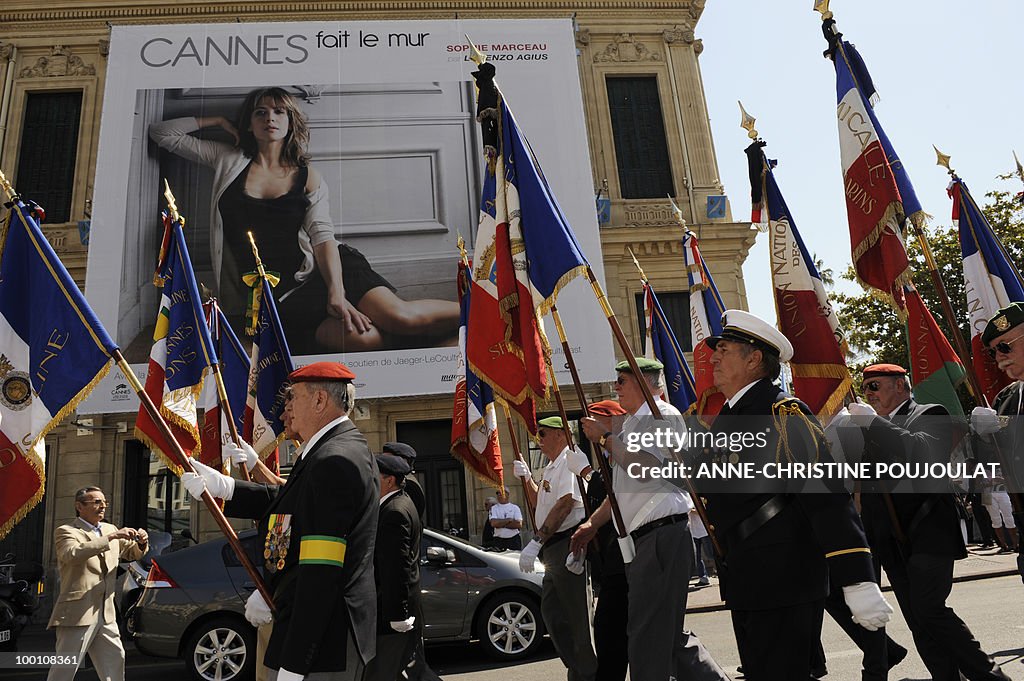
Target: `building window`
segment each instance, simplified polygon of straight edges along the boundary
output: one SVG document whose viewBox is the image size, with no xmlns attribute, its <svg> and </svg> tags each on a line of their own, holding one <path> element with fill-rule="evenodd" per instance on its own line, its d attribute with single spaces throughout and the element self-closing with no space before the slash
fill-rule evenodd
<svg viewBox="0 0 1024 681">
<path fill-rule="evenodd" d="M 665 198 L 674 194 L 672 178 L 657 81 L 655 76 L 635 77 L 610 77 L 606 80 L 621 196 L 625 199 Z"/>
<path fill-rule="evenodd" d="M 692 351 L 690 320 L 690 294 L 686 292 L 658 292 L 657 296 L 668 325 L 672 330 L 683 353 Z M 635 300 L 640 338 L 641 353 L 646 353 L 647 333 L 646 315 L 644 309 L 644 296 L 641 292 L 635 294 Z"/>
<path fill-rule="evenodd" d="M 48 223 L 65 223 L 70 221 L 82 101 L 82 91 L 68 92 L 44 92 L 28 93 L 27 97 L 18 164 L 16 188 L 22 196 L 38 203 L 46 212 L 46 218 Z"/>
<path fill-rule="evenodd" d="M 125 443 L 126 459 L 123 524 L 127 526 L 146 528 L 149 532 L 167 533 L 178 539 L 182 530 L 190 529 L 190 518 L 191 498 L 176 475 L 167 467 L 158 454 L 149 450 L 140 441 L 132 440 Z"/>
</svg>

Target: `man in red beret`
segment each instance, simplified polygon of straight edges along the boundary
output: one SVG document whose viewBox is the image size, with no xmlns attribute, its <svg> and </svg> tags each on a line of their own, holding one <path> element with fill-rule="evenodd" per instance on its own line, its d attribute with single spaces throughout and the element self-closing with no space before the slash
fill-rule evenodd
<svg viewBox="0 0 1024 681">
<path fill-rule="evenodd" d="M 861 515 L 872 552 L 882 564 L 913 637 L 918 653 L 935 681 L 959 681 L 962 677 L 997 681 L 1009 678 L 982 648 L 966 625 L 945 602 L 951 591 L 954 561 L 967 556 L 953 494 L 946 480 L 940 480 L 941 490 L 916 486 L 900 493 L 890 493 L 891 481 L 862 481 Z M 868 404 L 849 404 L 849 421 L 860 428 L 864 442 L 861 461 L 872 464 L 913 463 L 949 463 L 955 437 L 948 409 L 938 404 L 919 404 L 913 398 L 907 369 L 895 364 L 874 364 L 863 369 L 862 391 Z"/>
<path fill-rule="evenodd" d="M 296 681 L 313 674 L 318 680 L 343 681 L 362 679 L 366 664 L 374 657 L 376 646 L 376 592 L 372 567 L 377 525 L 380 482 L 377 465 L 366 442 L 348 416 L 355 403 L 354 375 L 345 365 L 334 362 L 318 362 L 293 371 L 285 411 L 291 428 L 304 443 L 286 484 L 280 486 L 235 480 L 201 464 L 193 463 L 200 474 L 184 473 L 181 483 L 198 499 L 204 488 L 226 501 L 225 514 L 234 517 L 257 519 L 264 542 L 264 570 L 277 612 L 273 616 L 257 590 L 246 603 L 246 618 L 256 626 L 275 621 L 263 663 L 277 671 L 276 681 Z"/>
</svg>

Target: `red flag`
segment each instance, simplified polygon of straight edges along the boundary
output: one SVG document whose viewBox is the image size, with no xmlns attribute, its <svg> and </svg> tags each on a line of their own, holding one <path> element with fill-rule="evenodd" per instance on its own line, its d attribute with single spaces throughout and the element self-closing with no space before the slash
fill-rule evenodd
<svg viewBox="0 0 1024 681">
<path fill-rule="evenodd" d="M 958 356 L 943 333 L 915 287 L 911 284 L 905 288 L 908 311 L 907 324 L 914 398 L 920 403 L 938 403 L 946 407 L 950 414 L 963 415 L 963 410 L 956 393 L 956 386 L 964 380 L 966 371 Z"/>
<path fill-rule="evenodd" d="M 794 392 L 825 423 L 841 409 L 852 388 L 852 381 L 845 359 L 847 348 L 845 336 L 815 264 L 810 256 L 782 195 L 770 165 L 763 152 L 764 142 L 754 142 L 747 149 L 751 181 L 761 183 L 762 218 L 768 222 L 770 241 L 769 251 L 774 293 L 779 329 L 793 345 L 794 354 L 789 364 L 792 371 Z"/>
<path fill-rule="evenodd" d="M 503 467 L 498 439 L 493 393 L 489 385 L 480 380 L 469 368 L 464 366 L 465 370 L 457 383 L 453 408 L 452 433 L 450 452 L 482 481 L 498 489 L 503 487 Z M 465 351 L 467 340 L 471 287 L 468 263 L 460 262 L 458 270 L 458 286 L 461 322 L 460 327 L 460 348 L 464 365 Z"/>
</svg>

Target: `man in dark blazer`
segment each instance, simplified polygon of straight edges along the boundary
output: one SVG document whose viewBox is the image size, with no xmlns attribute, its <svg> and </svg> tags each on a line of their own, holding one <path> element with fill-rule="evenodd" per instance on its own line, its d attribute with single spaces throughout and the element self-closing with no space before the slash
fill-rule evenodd
<svg viewBox="0 0 1024 681">
<path fill-rule="evenodd" d="M 226 500 L 225 515 L 259 520 L 259 532 L 265 539 L 262 553 L 264 570 L 275 603 L 274 626 L 263 663 L 277 671 L 276 681 L 345 681 L 362 679 L 366 664 L 374 657 L 376 641 L 376 594 L 372 565 L 376 533 L 379 480 L 376 462 L 365 441 L 348 416 L 355 403 L 354 374 L 341 363 L 318 362 L 294 371 L 285 408 L 293 429 L 304 443 L 287 482 L 281 487 L 234 480 L 196 462 L 198 474 L 184 473 L 182 483 L 193 496 L 200 496 L 205 486 L 212 495 Z M 257 590 L 246 603 L 247 618 L 254 624 L 270 621 L 270 610 Z"/>
<path fill-rule="evenodd" d="M 404 489 L 405 493 L 413 502 L 420 517 L 421 524 L 426 525 L 426 502 L 423 488 L 415 474 L 415 463 L 417 456 L 417 452 L 412 446 L 402 442 L 387 442 L 382 447 L 382 453 L 395 455 L 405 460 L 409 467 L 409 473 L 405 476 Z"/>
<path fill-rule="evenodd" d="M 962 674 L 971 681 L 1008 679 L 990 655 L 986 654 L 965 623 L 945 603 L 952 589 L 953 562 L 967 555 L 950 481 L 944 480 L 925 480 L 926 491 L 918 491 L 922 483 L 913 481 L 918 486 L 905 489 L 911 481 L 864 481 L 861 496 L 862 515 L 870 545 L 883 566 L 913 636 L 918 653 L 935 681 L 959 681 Z M 864 368 L 862 388 L 868 405 L 850 404 L 848 419 L 861 430 L 864 442 L 862 461 L 873 464 L 912 463 L 948 463 L 957 434 L 947 408 L 938 404 L 919 405 L 913 398 L 906 369 L 895 364 L 877 364 Z"/>
<path fill-rule="evenodd" d="M 731 612 L 744 674 L 749 681 L 801 681 L 810 678 L 810 661 L 819 641 L 825 599 L 830 581 L 841 589 L 855 621 L 870 630 L 883 627 L 892 611 L 879 590 L 863 528 L 849 495 L 844 491 L 807 493 L 791 480 L 734 480 L 706 494 L 709 519 L 725 555 L 719 569 L 721 594 Z M 728 400 L 711 428 L 716 438 L 747 434 L 754 445 L 705 450 L 698 459 L 719 463 L 752 462 L 757 467 L 774 462 L 815 462 L 829 459 L 829 449 L 817 421 L 805 404 L 790 396 L 773 383 L 780 373 L 780 363 L 792 358 L 792 345 L 777 329 L 752 314 L 728 309 L 722 317 L 723 334 L 709 339 L 715 383 Z M 698 480 L 702 497 L 708 487 Z"/>
<path fill-rule="evenodd" d="M 380 475 L 380 504 L 374 558 L 377 598 L 377 656 L 368 664 L 366 681 L 397 681 L 412 662 L 421 628 L 419 558 L 422 530 L 418 511 L 414 503 L 404 489 L 405 477 L 411 470 L 406 460 L 394 454 L 380 454 L 376 458 Z"/>
</svg>

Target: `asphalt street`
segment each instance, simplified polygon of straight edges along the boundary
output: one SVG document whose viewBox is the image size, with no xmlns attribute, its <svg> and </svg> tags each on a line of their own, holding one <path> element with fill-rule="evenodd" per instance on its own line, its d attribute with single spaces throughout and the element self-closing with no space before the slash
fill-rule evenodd
<svg viewBox="0 0 1024 681">
<path fill-rule="evenodd" d="M 1024 588 L 1018 575 L 983 579 L 955 584 L 949 603 L 973 631 L 985 650 L 992 654 L 1013 681 L 1024 681 Z M 448 681 L 506 681 L 511 675 L 518 681 L 551 681 L 565 678 L 565 670 L 547 641 L 539 656 L 518 665 L 498 665 L 488 658 L 479 644 L 431 646 L 427 652 L 428 660 L 437 672 Z M 720 610 L 711 612 L 692 613 L 687 616 L 687 626 L 697 633 L 711 653 L 728 672 L 733 673 L 739 663 L 728 612 Z M 823 638 L 829 672 L 825 681 L 860 681 L 860 652 L 826 614 Z M 179 681 L 187 674 L 181 661 L 144 657 L 128 644 L 127 681 Z M 912 651 L 890 676 L 891 681 L 923 681 L 930 678 L 913 648 L 912 640 L 904 620 L 897 609 L 889 629 L 890 635 Z M 42 652 L 52 649 L 52 635 L 35 628 L 19 647 L 23 651 Z M 46 671 L 2 669 L 0 675 L 5 681 L 43 681 Z M 79 670 L 75 681 L 90 681 L 96 678 L 95 671 Z"/>
</svg>

